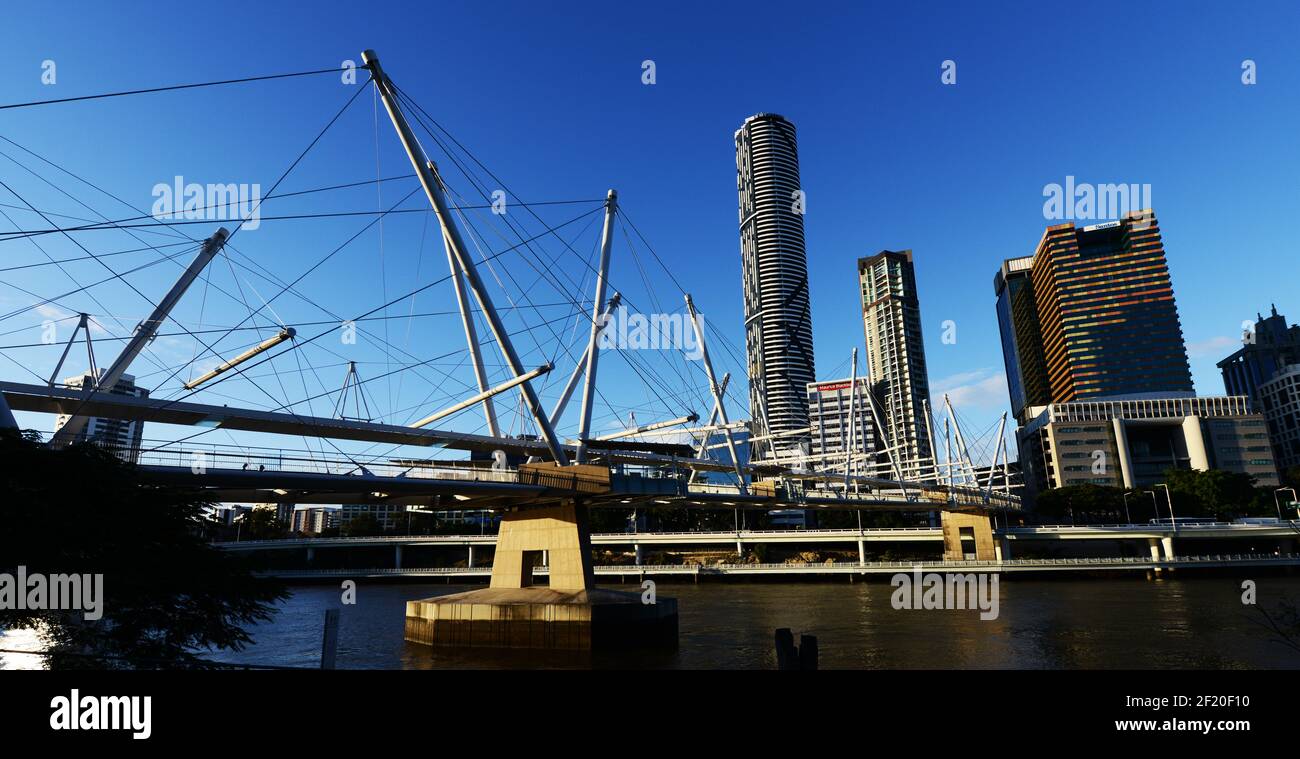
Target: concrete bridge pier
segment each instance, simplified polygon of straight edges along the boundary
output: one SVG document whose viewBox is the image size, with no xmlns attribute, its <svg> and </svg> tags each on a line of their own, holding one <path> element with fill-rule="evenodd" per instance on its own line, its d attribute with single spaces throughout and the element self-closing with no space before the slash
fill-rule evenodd
<svg viewBox="0 0 1300 759">
<path fill-rule="evenodd" d="M 859 556 L 859 565 L 865 565 L 866 561 L 865 550 L 865 544 L 864 540 L 860 539 L 857 541 L 857 545 Z"/>
<path fill-rule="evenodd" d="M 1148 538 L 1148 545 L 1152 559 L 1155 563 L 1161 561 L 1162 543 L 1160 539 L 1154 538 Z M 1156 577 L 1162 576 L 1163 568 L 1156 566 L 1153 571 Z"/>
<path fill-rule="evenodd" d="M 647 604 L 638 593 L 595 588 L 588 511 L 584 495 L 610 492 L 608 467 L 587 465 L 560 466 L 542 462 L 520 465 L 521 481 L 535 481 L 551 489 L 570 492 L 553 500 L 506 511 L 502 516 L 492 561 L 491 581 L 488 588 L 406 602 L 405 640 L 437 646 L 507 648 L 586 649 L 640 645 L 675 646 L 677 641 L 677 608 L 675 599 L 660 597 Z M 550 576 L 545 587 L 534 583 L 534 567 L 547 565 Z"/>
<path fill-rule="evenodd" d="M 1175 558 L 1174 545 L 1174 541 L 1173 537 L 1167 536 L 1160 539 L 1164 555 L 1167 560 L 1171 560 Z"/>
<path fill-rule="evenodd" d="M 475 546 L 471 544 L 468 547 L 467 568 L 473 568 L 475 565 Z"/>
<path fill-rule="evenodd" d="M 402 561 L 403 547 L 400 545 L 395 545 L 395 569 L 402 569 Z"/>
<path fill-rule="evenodd" d="M 744 553 L 743 544 L 741 540 L 737 540 L 736 545 L 736 551 L 737 555 L 743 559 Z"/>
<path fill-rule="evenodd" d="M 990 517 L 985 513 L 973 513 L 942 511 L 940 520 L 943 536 L 945 561 L 960 560 L 966 558 L 967 553 L 971 553 L 976 560 L 991 561 L 997 558 Z M 966 550 L 968 540 L 971 551 Z"/>
<path fill-rule="evenodd" d="M 314 547 L 309 546 L 306 550 L 306 561 L 311 564 L 314 560 L 315 555 L 315 551 Z"/>
<path fill-rule="evenodd" d="M 635 562 L 636 566 L 641 566 L 643 563 L 644 555 L 642 546 L 639 544 L 634 544 Z"/>
<path fill-rule="evenodd" d="M 1009 539 L 1005 536 L 995 536 L 994 541 L 994 549 L 996 560 L 1000 562 L 1011 560 L 1011 551 Z"/>
</svg>

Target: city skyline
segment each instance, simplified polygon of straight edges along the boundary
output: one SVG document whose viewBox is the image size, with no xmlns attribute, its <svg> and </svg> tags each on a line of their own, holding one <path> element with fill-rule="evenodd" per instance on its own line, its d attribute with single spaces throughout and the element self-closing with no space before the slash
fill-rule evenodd
<svg viewBox="0 0 1300 759">
<path fill-rule="evenodd" d="M 468 70 L 432 77 L 421 63 L 395 56 L 394 70 L 457 132 L 535 197 L 591 197 L 617 185 L 635 219 L 699 302 L 706 316 L 741 346 L 741 305 L 727 136 L 744 116 L 771 108 L 801 125 L 803 184 L 808 194 L 807 241 L 813 310 L 834 316 L 813 320 L 818 379 L 846 376 L 848 350 L 862 344 L 860 330 L 845 317 L 858 309 L 846 270 L 856 258 L 883 249 L 914 249 L 933 393 L 947 392 L 976 418 L 990 421 L 1007 406 L 997 328 L 986 286 L 969 285 L 1004 258 L 1032 253 L 1033 243 L 1054 220 L 1043 218 L 1044 188 L 1053 183 L 1130 181 L 1150 185 L 1164 225 L 1171 273 L 1187 311 L 1184 327 L 1198 393 L 1222 392 L 1215 363 L 1236 346 L 1238 324 L 1272 301 L 1285 311 L 1300 307 L 1260 271 L 1283 263 L 1295 243 L 1265 222 L 1295 208 L 1293 194 L 1232 192 L 1232 187 L 1279 187 L 1282 156 L 1295 149 L 1273 131 L 1255 128 L 1241 145 L 1232 140 L 1249 124 L 1284 124 L 1295 118 L 1295 103 L 1281 98 L 1295 79 L 1272 54 L 1281 38 L 1246 19 L 1227 24 L 1211 55 L 1179 57 L 1179 69 L 1157 65 L 1151 74 L 1160 102 L 1140 107 L 1134 118 L 1156 119 L 1171 137 L 1202 142 L 1220 134 L 1218 147 L 1200 154 L 1201 175 L 1175 172 L 1177 151 L 1131 129 L 1102 127 L 1103 140 L 1081 141 L 1087 123 L 1059 125 L 1049 140 L 1013 130 L 1019 146 L 989 130 L 987 106 L 1002 126 L 1034 124 L 1028 103 L 1013 103 L 1004 88 L 1050 81 L 1050 62 L 1079 53 L 1079 43 L 1068 40 L 1051 53 L 1019 40 L 997 55 L 989 42 L 974 47 L 962 37 L 963 10 L 928 21 L 935 40 L 916 50 L 904 49 L 920 30 L 920 16 L 890 18 L 902 37 L 868 58 L 845 61 L 803 48 L 805 72 L 846 71 L 844 77 L 816 77 L 815 93 L 799 90 L 800 75 L 780 72 L 766 56 L 747 62 L 767 77 L 718 93 L 716 78 L 731 70 L 718 61 L 729 43 L 706 55 L 684 43 L 616 40 L 621 57 L 590 73 L 612 102 L 615 130 L 586 129 L 566 138 L 590 104 L 570 96 L 555 106 L 538 102 L 587 59 L 571 52 L 553 73 L 529 68 L 525 59 L 509 58 L 493 71 L 537 72 L 541 93 L 515 93 L 544 118 L 534 127 L 551 140 L 543 153 L 508 114 L 518 110 L 484 102 L 475 95 L 491 81 Z M 230 92 L 157 96 L 145 134 L 134 127 L 140 107 L 108 102 L 94 111 L 102 138 L 143 159 L 127 166 L 71 127 L 89 106 L 74 105 L 7 113 L 3 134 L 147 207 L 150 188 L 178 173 L 202 179 L 270 181 L 325 116 L 322 91 L 337 101 L 338 88 L 321 85 L 308 109 L 297 94 L 272 103 L 266 90 L 240 96 Z M 149 84 L 211 77 L 214 71 L 278 69 L 287 61 L 354 57 L 357 46 L 328 30 L 312 42 L 296 40 L 273 56 L 257 51 L 256 34 L 231 40 L 243 57 L 225 61 L 183 56 L 180 43 L 164 40 L 163 68 L 97 41 L 89 51 L 38 51 L 22 39 L 9 40 L 14 55 L 32 57 L 32 84 L 7 83 L 6 102 L 50 95 L 39 82 L 41 60 L 60 63 L 59 93 L 106 91 L 126 80 Z M 1108 48 L 1124 55 L 1096 57 L 1095 70 L 1074 86 L 1101 97 L 1121 73 L 1162 60 L 1157 52 L 1125 51 L 1123 35 Z M 324 237 L 296 229 L 257 248 L 285 277 L 302 268 L 309 251 L 327 244 Z M 353 172 L 303 168 L 320 179 L 373 175 L 373 147 L 364 139 L 329 143 L 330 158 Z M 906 126 L 871 122 L 862 133 L 844 131 L 843 119 L 862 110 L 854 96 L 864 84 L 872 102 L 911 104 Z M 228 112 L 261 112 L 284 126 L 270 135 L 257 126 L 182 121 L 174 109 L 200 102 Z M 1211 270 L 1223 249 L 1249 248 L 1259 267 L 1240 266 L 1228 287 Z M 338 276 L 319 282 L 330 293 L 365 305 L 381 301 L 382 293 L 344 293 Z M 639 155 L 658 152 L 676 147 L 679 159 L 669 177 Z M 1260 85 L 1242 85 L 1239 64 L 1248 57 L 1261 65 Z M 978 160 L 977 144 L 996 148 L 989 157 L 959 166 L 944 163 L 958 151 Z M 1206 86 L 1219 109 L 1212 120 L 1186 118 L 1200 113 Z M 79 65 L 93 55 L 121 62 L 111 73 Z M 390 248 L 390 278 L 416 267 Z M 403 33 L 389 29 L 363 29 L 396 48 Z M 669 114 L 688 106 L 698 113 L 688 123 L 666 123 Z M 941 83 L 942 62 L 957 61 L 956 85 Z M 141 307 L 123 294 L 108 299 L 128 314 Z M 656 83 L 642 84 L 643 60 L 656 62 Z M 1248 219 L 1226 235 L 1211 219 Z M 89 10 L 72 23 L 114 25 Z M 1186 28 L 1175 27 L 1158 52 L 1170 52 Z M 947 320 L 956 324 L 955 343 L 937 341 Z M 60 205 L 33 181 L 21 190 Z M 157 289 L 166 278 L 145 271 L 138 280 Z M 474 23 L 474 9 L 453 9 L 462 23 Z M 1017 68 L 1018 53 L 1045 65 Z M 1233 39 L 1248 39 L 1255 50 L 1237 50 Z M 721 22 L 721 13 L 702 19 L 705 29 Z M 895 71 L 906 93 L 884 80 Z M 777 30 L 747 19 L 756 30 L 772 35 Z M 575 157 L 602 155 L 588 167 Z M 615 247 L 615 268 L 629 266 Z M 922 146 L 938 153 L 922 160 Z M 252 392 L 242 400 L 266 402 Z M 257 234 L 273 235 L 269 222 Z"/>
</svg>

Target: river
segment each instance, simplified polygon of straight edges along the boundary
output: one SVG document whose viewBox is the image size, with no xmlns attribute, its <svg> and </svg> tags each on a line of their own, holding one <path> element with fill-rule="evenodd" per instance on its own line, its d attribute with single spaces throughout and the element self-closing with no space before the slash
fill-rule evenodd
<svg viewBox="0 0 1300 759">
<path fill-rule="evenodd" d="M 778 583 L 712 582 L 697 584 L 658 583 L 657 593 L 679 599 L 680 645 L 676 652 L 643 652 L 590 655 L 521 651 L 447 651 L 403 641 L 404 601 L 472 588 L 441 584 L 359 584 L 355 606 L 341 606 L 338 586 L 295 586 L 273 621 L 250 628 L 255 643 L 241 652 L 221 652 L 210 657 L 225 662 L 318 667 L 325 609 L 341 608 L 339 668 L 678 668 L 774 669 L 773 631 L 782 627 L 818 636 L 821 668 L 1178 668 L 1300 668 L 1300 653 L 1278 642 L 1278 636 L 1263 627 L 1259 609 L 1242 603 L 1242 577 L 1197 575 L 1151 581 L 1136 575 L 1127 577 L 1002 578 L 997 619 L 982 621 L 978 610 L 898 610 L 891 605 L 892 586 L 886 581 Z M 1280 599 L 1300 602 L 1300 577 L 1278 575 L 1258 576 L 1258 606 L 1274 612 Z"/>
</svg>

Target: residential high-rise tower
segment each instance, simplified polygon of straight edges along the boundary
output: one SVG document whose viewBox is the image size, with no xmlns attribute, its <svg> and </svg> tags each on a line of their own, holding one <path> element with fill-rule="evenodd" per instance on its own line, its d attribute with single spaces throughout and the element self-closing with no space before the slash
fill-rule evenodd
<svg viewBox="0 0 1300 759">
<path fill-rule="evenodd" d="M 752 454 L 755 458 L 797 454 L 801 445 L 806 446 L 809 422 L 807 387 L 815 378 L 803 215 L 804 203 L 800 180 L 795 126 L 782 116 L 764 113 L 749 117 L 735 134 L 746 345 L 754 439 Z"/>
<path fill-rule="evenodd" d="M 929 385 L 915 277 L 911 250 L 887 251 L 858 260 L 858 270 L 866 347 L 866 361 L 873 395 L 880 413 L 884 448 L 893 447 L 890 458 L 898 463 L 900 471 L 906 480 L 933 473 L 932 446 L 925 416 L 929 394 Z"/>
</svg>

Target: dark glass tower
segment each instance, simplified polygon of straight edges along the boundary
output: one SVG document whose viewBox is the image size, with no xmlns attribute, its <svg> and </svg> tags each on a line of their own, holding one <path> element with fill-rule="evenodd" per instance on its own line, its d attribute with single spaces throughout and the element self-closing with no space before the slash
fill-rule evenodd
<svg viewBox="0 0 1300 759">
<path fill-rule="evenodd" d="M 1243 337 L 1243 347 L 1217 364 L 1222 373 L 1226 390 L 1229 395 L 1247 395 L 1257 402 L 1259 397 L 1258 387 L 1269 380 L 1280 370 L 1294 364 L 1300 364 L 1300 325 L 1287 325 L 1285 316 L 1279 315 L 1274 305 L 1268 318 L 1258 315 L 1253 334 Z"/>
<path fill-rule="evenodd" d="M 1025 420 L 1023 412 L 1028 407 L 1045 405 L 1050 402 L 1050 391 L 1047 385 L 1042 339 L 1034 298 L 1031 274 L 1033 257 L 1006 260 L 994 280 L 999 327 L 1013 415 L 1023 424 Z"/>
</svg>

